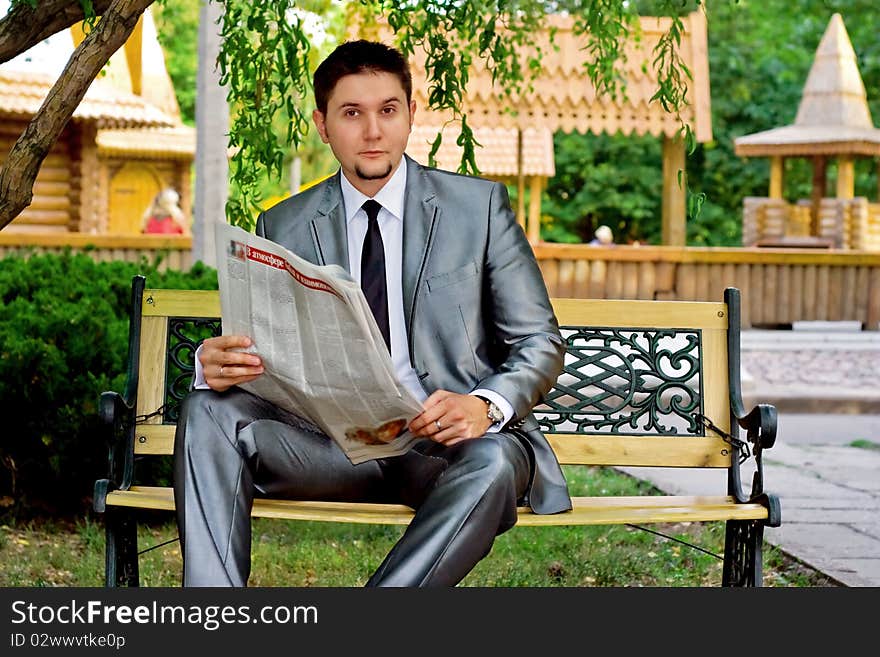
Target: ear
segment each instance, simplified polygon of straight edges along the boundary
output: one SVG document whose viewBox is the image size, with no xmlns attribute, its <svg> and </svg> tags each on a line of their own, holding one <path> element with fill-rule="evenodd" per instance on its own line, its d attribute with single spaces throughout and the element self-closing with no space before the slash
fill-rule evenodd
<svg viewBox="0 0 880 657">
<path fill-rule="evenodd" d="M 411 131 L 414 121 L 414 117 L 416 110 L 416 104 L 415 100 L 410 100 L 409 107 L 409 112 L 410 116 L 409 117 L 410 129 Z"/>
<path fill-rule="evenodd" d="M 322 140 L 325 144 L 329 142 L 327 135 L 326 128 L 325 117 L 323 113 L 316 109 L 313 111 L 312 118 L 314 123 Z"/>
</svg>

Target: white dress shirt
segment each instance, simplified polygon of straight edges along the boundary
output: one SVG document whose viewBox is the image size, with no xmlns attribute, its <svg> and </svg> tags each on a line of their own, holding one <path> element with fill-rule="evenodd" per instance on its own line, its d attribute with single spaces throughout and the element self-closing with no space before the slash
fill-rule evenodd
<svg viewBox="0 0 880 657">
<path fill-rule="evenodd" d="M 428 398 L 410 361 L 403 304 L 402 273 L 403 228 L 407 170 L 406 162 L 403 158 L 396 171 L 373 199 L 382 206 L 377 218 L 385 252 L 386 279 L 392 363 L 399 381 L 420 403 Z M 362 248 L 368 225 L 368 218 L 361 205 L 370 198 L 354 187 L 343 174 L 340 178 L 346 220 L 349 261 L 349 273 L 360 285 Z M 504 413 L 504 421 L 491 426 L 488 432 L 496 432 L 513 417 L 512 405 L 503 397 L 492 390 L 476 389 L 470 393 L 492 400 Z M 207 388 L 200 361 L 195 357 L 194 388 Z"/>
</svg>

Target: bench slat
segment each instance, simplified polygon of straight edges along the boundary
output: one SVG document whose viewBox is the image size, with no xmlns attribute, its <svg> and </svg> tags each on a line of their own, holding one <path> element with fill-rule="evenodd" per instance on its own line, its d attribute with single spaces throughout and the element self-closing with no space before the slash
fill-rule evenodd
<svg viewBox="0 0 880 657">
<path fill-rule="evenodd" d="M 572 325 L 598 327 L 619 327 L 648 328 L 667 327 L 728 330 L 727 304 L 714 302 L 628 300 L 612 299 L 580 299 L 552 298 L 551 302 L 560 326 Z"/>
<path fill-rule="evenodd" d="M 672 301 L 657 302 L 645 300 L 551 298 L 551 303 L 561 325 L 574 325 L 620 327 L 683 327 L 727 330 L 728 324 L 726 304 L 718 302 Z M 145 289 L 142 308 L 143 316 L 219 317 L 221 313 L 219 294 L 217 290 L 193 290 Z"/>
<path fill-rule="evenodd" d="M 759 504 L 738 504 L 729 496 L 631 496 L 627 497 L 574 497 L 573 511 L 554 515 L 536 515 L 526 507 L 520 507 L 518 524 L 528 526 L 624 524 L 629 523 L 647 523 L 760 519 L 767 519 L 767 509 Z M 400 525 L 407 525 L 414 514 L 410 508 L 402 505 L 389 504 L 272 500 L 258 499 L 254 501 L 252 516 L 282 519 Z M 167 487 L 133 487 L 128 491 L 113 491 L 107 495 L 107 505 L 173 511 L 174 505 L 172 489 Z"/>
<path fill-rule="evenodd" d="M 594 465 L 727 468 L 730 464 L 730 446 L 717 437 L 669 436 L 632 436 L 610 435 L 547 434 L 547 438 L 561 464 L 578 465 Z"/>
<path fill-rule="evenodd" d="M 597 434 L 586 437 L 576 434 L 548 434 L 547 437 L 561 464 L 636 466 L 727 468 L 730 464 L 730 447 L 719 438 L 711 436 L 701 437 L 683 436 L 677 437 L 601 435 Z M 173 453 L 174 425 L 154 425 L 144 424 L 137 427 L 134 453 L 141 455 L 169 455 Z"/>
</svg>

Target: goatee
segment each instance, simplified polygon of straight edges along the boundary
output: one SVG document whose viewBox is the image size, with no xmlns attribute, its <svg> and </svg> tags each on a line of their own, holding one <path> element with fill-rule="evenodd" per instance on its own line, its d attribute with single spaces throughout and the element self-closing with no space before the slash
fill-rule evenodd
<svg viewBox="0 0 880 657">
<path fill-rule="evenodd" d="M 365 172 L 357 166 L 355 168 L 355 172 L 358 177 L 363 180 L 375 180 L 382 179 L 387 177 L 391 174 L 392 168 L 391 164 L 389 162 L 387 169 L 384 173 L 378 174 L 369 174 Z"/>
</svg>

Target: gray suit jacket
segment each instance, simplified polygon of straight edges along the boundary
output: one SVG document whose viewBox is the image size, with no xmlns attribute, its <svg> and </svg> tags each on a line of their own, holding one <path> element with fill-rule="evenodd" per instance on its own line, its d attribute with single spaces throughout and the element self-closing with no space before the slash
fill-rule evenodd
<svg viewBox="0 0 880 657">
<path fill-rule="evenodd" d="M 424 167 L 406 156 L 407 176 L 403 229 L 402 280 L 405 317 L 411 361 L 427 394 L 441 388 L 465 394 L 479 387 L 494 390 L 511 403 L 515 414 L 506 430 L 520 435 L 533 454 L 535 466 L 527 499 L 535 513 L 556 513 L 572 507 L 560 466 L 530 410 L 552 386 L 562 368 L 564 347 L 539 267 L 510 206 L 506 188 L 498 183 Z M 272 207 L 258 217 L 256 233 L 319 265 L 335 264 L 349 270 L 345 216 L 339 174 Z"/>
</svg>

